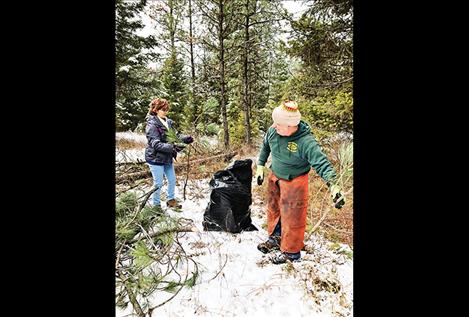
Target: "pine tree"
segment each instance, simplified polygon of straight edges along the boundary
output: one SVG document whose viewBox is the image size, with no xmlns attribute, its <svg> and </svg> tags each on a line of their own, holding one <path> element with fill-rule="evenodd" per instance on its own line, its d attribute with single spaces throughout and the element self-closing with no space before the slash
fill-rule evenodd
<svg viewBox="0 0 469 317">
<path fill-rule="evenodd" d="M 146 4 L 145 0 L 131 2 L 122 0 L 116 0 L 116 49 L 115 51 L 116 61 L 116 129 L 119 131 L 134 129 L 143 121 L 148 110 L 148 105 L 152 97 L 160 93 L 160 83 L 152 71 L 147 67 L 147 63 L 158 56 L 150 50 L 156 46 L 156 42 L 153 36 L 143 37 L 136 34 L 137 31 L 143 28 L 142 22 L 138 19 L 138 15 L 142 12 Z"/>
<path fill-rule="evenodd" d="M 161 72 L 161 76 L 162 82 L 168 97 L 167 98 L 171 105 L 171 118 L 175 121 L 175 125 L 183 123 L 183 119 L 184 108 L 187 104 L 187 96 L 186 77 L 184 71 L 184 63 L 177 56 L 176 52 L 174 50 L 167 59 L 166 59 Z"/>
<path fill-rule="evenodd" d="M 223 142 L 226 150 L 230 149 L 230 137 L 227 110 L 228 97 L 227 84 L 227 60 L 226 55 L 230 48 L 227 45 L 227 41 L 230 37 L 232 33 L 236 31 L 238 26 L 235 18 L 240 6 L 238 1 L 218 0 L 210 0 L 208 1 L 198 1 L 196 2 L 207 26 L 207 31 L 204 40 L 204 45 L 206 49 L 216 56 L 218 61 L 216 78 L 218 79 L 219 96 L 218 95 L 223 127 Z"/>
<path fill-rule="evenodd" d="M 352 117 L 353 109 L 353 50 L 352 31 L 353 5 L 351 0 L 332 1 L 326 0 L 310 1 L 309 9 L 297 20 L 292 20 L 291 25 L 294 31 L 288 50 L 290 56 L 299 58 L 302 64 L 301 68 L 290 82 L 290 86 L 301 96 L 304 101 L 302 108 L 308 119 L 315 123 L 318 127 L 327 131 L 353 131 L 353 123 Z"/>
<path fill-rule="evenodd" d="M 269 99 L 270 78 L 272 74 L 269 69 L 270 54 L 275 50 L 276 34 L 275 29 L 279 20 L 272 2 L 256 0 L 240 0 L 240 9 L 236 17 L 239 29 L 227 42 L 237 48 L 227 53 L 227 60 L 235 62 L 228 64 L 230 100 L 230 126 L 232 130 L 234 142 L 245 144 L 252 144 L 252 139 L 258 135 L 260 123 L 266 121 L 259 110 L 264 109 Z M 242 112 L 242 121 L 238 114 Z"/>
<path fill-rule="evenodd" d="M 183 35 L 182 28 L 184 17 L 185 0 L 163 0 L 152 4 L 148 10 L 151 18 L 156 22 L 159 27 L 159 33 L 158 40 L 162 43 L 161 47 L 164 51 L 165 58 L 160 73 L 159 71 L 165 93 L 164 97 L 170 102 L 171 108 L 171 113 L 170 117 L 174 120 L 176 125 L 184 125 L 184 110 L 187 105 L 189 97 L 189 90 L 187 87 L 187 81 L 184 66 L 184 62 L 181 55 Z"/>
</svg>

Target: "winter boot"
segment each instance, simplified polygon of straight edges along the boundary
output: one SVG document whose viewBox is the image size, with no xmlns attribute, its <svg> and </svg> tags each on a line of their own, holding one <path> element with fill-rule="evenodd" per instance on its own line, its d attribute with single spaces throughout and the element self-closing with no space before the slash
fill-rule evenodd
<svg viewBox="0 0 469 317">
<path fill-rule="evenodd" d="M 176 199 L 172 199 L 168 201 L 167 202 L 167 206 L 171 208 L 180 208 L 183 206 L 177 202 Z"/>
<path fill-rule="evenodd" d="M 270 236 L 268 240 L 262 243 L 261 243 L 257 246 L 258 250 L 262 252 L 263 253 L 268 253 L 275 250 L 279 250 L 280 249 L 280 245 L 281 237 L 279 236 Z"/>
<path fill-rule="evenodd" d="M 301 254 L 300 252 L 295 253 L 291 253 L 283 252 L 281 253 L 276 255 L 271 258 L 272 263 L 275 264 L 280 264 L 285 263 L 288 261 L 290 262 L 299 261 Z"/>
</svg>

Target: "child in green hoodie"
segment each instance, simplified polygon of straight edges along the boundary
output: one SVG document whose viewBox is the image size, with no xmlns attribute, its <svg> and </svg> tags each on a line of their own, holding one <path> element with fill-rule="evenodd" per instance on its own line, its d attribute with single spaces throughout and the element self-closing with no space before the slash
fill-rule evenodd
<svg viewBox="0 0 469 317">
<path fill-rule="evenodd" d="M 273 264 L 278 264 L 298 260 L 301 255 L 300 251 L 304 246 L 304 235 L 306 224 L 306 216 L 308 204 L 308 174 L 312 166 L 317 174 L 327 182 L 336 208 L 341 208 L 345 202 L 345 198 L 339 186 L 335 184 L 336 178 L 336 172 L 316 141 L 308 124 L 301 120 L 301 114 L 298 109 L 297 103 L 293 101 L 285 101 L 273 110 L 272 115 L 274 123 L 268 130 L 264 138 L 259 157 L 255 176 L 259 185 L 263 182 L 266 171 L 265 164 L 269 156 L 272 155 L 271 172 L 268 177 L 267 229 L 269 236 L 268 240 L 258 245 L 258 249 L 264 253 L 280 249 L 280 253 L 271 258 Z"/>
</svg>

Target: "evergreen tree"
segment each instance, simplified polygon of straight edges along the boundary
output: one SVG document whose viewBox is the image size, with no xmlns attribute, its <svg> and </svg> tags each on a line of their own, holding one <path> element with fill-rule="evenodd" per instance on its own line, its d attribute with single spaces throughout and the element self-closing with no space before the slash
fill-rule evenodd
<svg viewBox="0 0 469 317">
<path fill-rule="evenodd" d="M 171 117 L 180 128 L 184 128 L 184 119 L 185 107 L 187 107 L 189 90 L 187 88 L 187 81 L 184 69 L 184 63 L 181 56 L 183 32 L 182 28 L 184 17 L 185 0 L 163 0 L 152 4 L 148 10 L 150 17 L 158 24 L 160 33 L 158 37 L 159 41 L 163 44 L 162 47 L 166 56 L 160 72 L 160 76 L 165 92 L 164 96 L 171 104 Z"/>
<path fill-rule="evenodd" d="M 210 0 L 208 1 L 196 1 L 197 5 L 202 14 L 207 31 L 203 40 L 204 45 L 207 50 L 216 56 L 218 63 L 218 67 L 216 77 L 218 81 L 219 92 L 218 96 L 223 126 L 223 138 L 225 150 L 230 148 L 230 137 L 227 110 L 228 106 L 227 73 L 227 66 L 228 60 L 225 55 L 233 48 L 227 45 L 227 41 L 230 37 L 238 28 L 235 17 L 239 10 L 240 5 L 238 1 L 218 0 Z"/>
<path fill-rule="evenodd" d="M 230 100 L 230 126 L 232 130 L 233 138 L 237 143 L 252 144 L 252 138 L 258 135 L 260 123 L 264 124 L 264 117 L 261 113 L 268 101 L 269 97 L 270 78 L 272 74 L 269 70 L 269 63 L 271 52 L 275 49 L 276 35 L 275 30 L 278 26 L 279 19 L 276 13 L 276 9 L 271 1 L 251 0 L 240 0 L 240 9 L 237 15 L 238 29 L 233 35 L 228 42 L 232 42 L 236 49 L 228 52 L 227 59 L 234 62 L 228 64 Z"/>
<path fill-rule="evenodd" d="M 160 84 L 153 72 L 147 68 L 147 63 L 157 56 L 157 55 L 150 50 L 157 45 L 153 36 L 143 37 L 136 34 L 137 31 L 143 28 L 143 24 L 138 17 L 139 13 L 143 10 L 146 4 L 146 0 L 131 2 L 120 0 L 116 0 L 116 45 L 115 49 L 116 63 L 116 127 L 117 131 L 135 129 L 139 123 L 143 122 L 148 109 L 148 105 L 151 97 L 160 93 Z"/>
<path fill-rule="evenodd" d="M 353 125 L 352 115 L 353 109 L 353 50 L 352 31 L 353 5 L 351 0 L 319 0 L 310 2 L 312 6 L 296 21 L 292 20 L 291 25 L 294 32 L 288 51 L 290 56 L 299 58 L 302 63 L 301 68 L 290 81 L 289 84 L 295 94 L 299 95 L 303 101 L 302 107 L 307 118 L 313 122 L 320 128 L 329 131 L 353 131 Z"/>
<path fill-rule="evenodd" d="M 219 103 L 219 91 L 217 75 L 218 73 L 218 63 L 216 56 L 206 51 L 203 51 L 202 59 L 199 68 L 199 75 L 196 79 L 197 97 L 200 101 L 200 110 L 196 117 L 197 121 L 195 122 L 200 129 L 205 132 L 209 124 L 213 123 L 218 126 L 220 123 L 220 119 L 221 113 Z M 216 108 L 208 107 L 211 109 L 210 113 L 204 112 L 208 105 L 213 105 L 216 104 Z"/>
<path fill-rule="evenodd" d="M 184 63 L 177 56 L 176 52 L 174 50 L 164 63 L 161 73 L 161 77 L 163 85 L 167 94 L 167 98 L 171 105 L 171 117 L 175 122 L 177 124 L 181 124 L 184 120 L 183 116 L 184 108 L 187 104 L 187 94 L 186 81 L 184 71 Z"/>
</svg>

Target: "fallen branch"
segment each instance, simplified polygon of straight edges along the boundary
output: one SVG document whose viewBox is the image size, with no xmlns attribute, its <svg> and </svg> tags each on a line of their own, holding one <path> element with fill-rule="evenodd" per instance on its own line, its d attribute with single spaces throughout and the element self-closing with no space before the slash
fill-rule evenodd
<svg viewBox="0 0 469 317">
<path fill-rule="evenodd" d="M 138 180 L 129 186 L 125 188 L 121 189 L 116 189 L 116 197 L 126 192 L 139 186 L 143 183 L 145 183 L 145 179 L 140 179 L 142 180 Z"/>
<path fill-rule="evenodd" d="M 161 231 L 157 232 L 150 233 L 146 236 L 150 238 L 151 238 L 169 233 L 174 232 L 178 232 L 176 233 L 183 232 L 193 232 L 193 228 L 195 227 L 182 227 L 178 228 L 174 228 Z M 143 238 L 142 235 L 141 237 L 135 238 L 134 238 L 127 243 L 134 243 L 138 241 Z"/>
<path fill-rule="evenodd" d="M 137 214 L 143 209 L 151 195 L 159 189 L 157 188 L 159 187 L 155 186 L 149 192 L 145 194 L 143 198 L 144 198 L 141 203 L 138 210 L 137 209 Z"/>
<path fill-rule="evenodd" d="M 326 222 L 324 222 L 324 226 L 325 225 L 331 228 L 332 228 L 332 229 L 345 234 L 353 234 L 353 232 L 340 229 L 337 228 L 331 225 Z"/>
<path fill-rule="evenodd" d="M 126 282 L 123 282 L 124 286 L 130 301 L 134 309 L 139 317 L 145 317 L 145 314 L 142 309 L 140 305 L 137 300 L 136 296 L 133 292 L 129 286 Z M 125 276 L 120 272 L 118 272 L 119 276 L 121 280 L 125 280 Z"/>
<path fill-rule="evenodd" d="M 175 170 L 178 170 L 184 167 L 187 167 L 193 164 L 200 164 L 200 163 L 220 158 L 224 158 L 225 161 L 230 160 L 238 153 L 236 152 L 232 152 L 228 153 L 225 153 L 205 158 L 194 160 L 187 163 L 175 163 L 174 166 Z M 119 184 L 125 182 L 129 182 L 144 178 L 148 178 L 152 177 L 150 170 L 147 170 L 128 174 L 120 175 L 116 177 L 116 183 Z"/>
<path fill-rule="evenodd" d="M 121 175 L 116 177 L 116 183 L 119 184 L 125 182 L 129 182 L 144 178 L 148 178 L 152 177 L 152 175 L 149 169 L 144 171 L 132 173 Z"/>
<path fill-rule="evenodd" d="M 115 164 L 116 166 L 127 165 L 138 165 L 146 163 L 147 162 L 143 161 L 138 160 L 134 162 L 116 162 Z"/>
<path fill-rule="evenodd" d="M 319 221 L 315 224 L 311 230 L 311 231 L 310 235 L 315 232 L 326 217 L 328 214 L 332 209 L 332 207 L 330 207 L 326 209 L 326 213 L 325 211 L 324 213 Z M 309 240 L 309 237 L 308 238 Z"/>
<path fill-rule="evenodd" d="M 332 207 L 328 207 L 325 212 L 322 216 L 320 220 L 315 224 L 311 230 L 310 234 L 308 236 L 308 240 L 312 234 L 316 231 L 328 214 L 332 209 Z M 349 190 L 342 194 L 345 196 L 346 196 L 352 191 L 353 187 L 353 185 Z"/>
<path fill-rule="evenodd" d="M 228 256 L 227 254 L 225 258 L 225 263 L 223 265 L 214 277 L 207 281 L 210 281 L 216 278 L 223 270 L 227 262 Z"/>
</svg>

